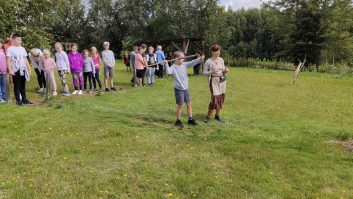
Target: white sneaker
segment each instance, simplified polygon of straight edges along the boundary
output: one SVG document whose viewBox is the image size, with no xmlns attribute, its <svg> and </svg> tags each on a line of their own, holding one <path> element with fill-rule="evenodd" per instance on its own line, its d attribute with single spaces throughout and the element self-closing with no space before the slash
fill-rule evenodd
<svg viewBox="0 0 353 199">
<path fill-rule="evenodd" d="M 6 101 L 4 99 L 0 99 L 0 103 L 5 103 Z"/>
<path fill-rule="evenodd" d="M 53 94 L 53 96 L 57 96 L 58 95 L 56 91 L 54 91 Z"/>
<path fill-rule="evenodd" d="M 81 89 L 78 93 L 78 95 L 82 95 L 83 93 Z"/>
<path fill-rule="evenodd" d="M 40 88 L 38 91 L 38 93 L 40 93 L 44 92 L 44 88 Z"/>
<path fill-rule="evenodd" d="M 76 95 L 78 94 L 78 90 L 76 90 L 71 94 Z"/>
</svg>

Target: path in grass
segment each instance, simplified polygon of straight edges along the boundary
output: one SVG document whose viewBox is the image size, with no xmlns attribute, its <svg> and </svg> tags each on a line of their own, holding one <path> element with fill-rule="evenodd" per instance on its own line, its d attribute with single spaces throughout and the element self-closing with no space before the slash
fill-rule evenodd
<svg viewBox="0 0 353 199">
<path fill-rule="evenodd" d="M 157 80 L 157 85 L 152 88 L 142 88 L 132 89 L 127 82 L 130 77 L 119 61 L 116 80 L 123 91 L 113 94 L 104 94 L 100 96 L 74 96 L 69 98 L 57 97 L 47 103 L 41 104 L 42 98 L 35 93 L 35 81 L 33 77 L 28 90 L 30 98 L 40 105 L 31 107 L 18 107 L 11 105 L 0 106 L 1 117 L 0 140 L 0 198 L 300 198 L 348 198 L 353 196 L 353 156 L 345 151 L 343 146 L 333 142 L 337 138 L 345 138 L 352 137 L 353 127 L 352 118 L 353 80 L 349 78 L 336 79 L 324 74 L 310 73 L 303 73 L 299 81 L 295 86 L 291 85 L 292 72 L 236 68 L 228 76 L 228 89 L 224 113 L 225 125 L 213 121 L 209 124 L 201 123 L 210 98 L 205 77 L 190 77 L 190 87 L 196 119 L 200 120 L 200 125 L 194 128 L 188 127 L 181 131 L 173 127 L 175 109 L 172 78 Z M 185 111 L 182 121 L 186 122 Z"/>
</svg>

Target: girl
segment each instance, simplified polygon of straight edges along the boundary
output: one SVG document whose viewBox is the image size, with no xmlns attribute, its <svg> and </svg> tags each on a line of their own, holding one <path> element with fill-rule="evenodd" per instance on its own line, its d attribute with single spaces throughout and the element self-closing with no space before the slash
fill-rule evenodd
<svg viewBox="0 0 353 199">
<path fill-rule="evenodd" d="M 148 86 L 152 86 L 154 83 L 154 78 L 156 70 L 157 65 L 153 65 L 155 66 L 148 67 L 147 70 L 147 76 Z M 154 55 L 154 49 L 152 46 L 148 48 L 149 53 L 146 56 L 147 64 L 149 65 L 158 63 L 157 62 L 157 58 L 155 53 Z"/>
<path fill-rule="evenodd" d="M 70 65 L 70 69 L 72 73 L 73 78 L 73 82 L 75 90 L 72 94 L 74 95 L 79 94 L 77 95 L 81 95 L 83 94 L 82 90 L 83 84 L 83 60 L 81 54 L 77 51 L 78 47 L 75 43 L 72 47 L 71 52 L 68 56 Z"/>
<path fill-rule="evenodd" d="M 139 86 L 143 86 L 143 82 L 142 78 L 144 77 L 144 69 L 145 69 L 147 65 L 146 61 L 143 57 L 142 54 L 144 53 L 144 49 L 142 47 L 138 47 L 138 52 L 135 56 L 135 64 L 137 80 L 137 85 Z"/>
<path fill-rule="evenodd" d="M 56 64 L 58 69 L 58 73 L 61 80 L 62 86 L 64 87 L 64 91 L 63 96 L 70 96 L 70 92 L 68 87 L 66 78 L 66 74 L 68 74 L 70 70 L 70 65 L 68 57 L 66 53 L 62 49 L 62 45 L 60 42 L 56 42 L 55 45 L 56 54 L 55 52 L 56 62 Z"/>
<path fill-rule="evenodd" d="M 46 49 L 43 53 L 44 54 L 44 58 L 41 60 L 41 64 L 43 68 L 45 74 L 45 78 L 49 80 L 52 85 L 53 91 L 53 96 L 57 96 L 57 87 L 54 75 L 54 69 L 56 66 L 56 64 L 53 58 L 50 57 L 51 55 L 50 51 Z"/>
<path fill-rule="evenodd" d="M 2 103 L 6 102 L 7 97 L 6 94 L 7 90 L 6 92 L 7 77 L 8 71 L 7 67 L 5 51 L 4 42 L 1 38 L 0 40 L 0 103 Z"/>
<path fill-rule="evenodd" d="M 124 54 L 124 63 L 127 69 L 127 73 L 128 72 L 130 71 L 131 73 L 131 69 L 130 62 L 129 60 L 130 60 L 129 55 L 126 51 Z"/>
<path fill-rule="evenodd" d="M 84 61 L 83 59 L 84 65 L 84 90 L 88 89 L 87 88 L 87 78 L 89 82 L 89 86 L 90 88 L 89 93 L 92 93 L 92 80 L 95 75 L 95 66 L 93 62 L 93 59 L 90 57 L 88 49 L 83 51 L 84 57 Z"/>
<path fill-rule="evenodd" d="M 43 55 L 40 49 L 35 48 L 31 50 L 28 56 L 32 66 L 35 70 L 39 87 L 38 93 L 43 93 L 46 87 L 46 84 L 45 75 L 41 65 L 41 60 L 43 59 Z"/>
<path fill-rule="evenodd" d="M 95 68 L 95 75 L 93 77 L 93 84 L 95 91 L 96 89 L 96 82 L 98 83 L 100 90 L 101 93 L 102 91 L 102 86 L 100 78 L 100 70 L 101 58 L 96 47 L 92 47 L 91 50 L 91 57 L 92 57 Z"/>
<path fill-rule="evenodd" d="M 216 111 L 215 119 L 218 121 L 223 122 L 220 117 L 220 114 L 224 103 L 225 97 L 226 85 L 226 81 L 225 74 L 230 70 L 224 65 L 224 61 L 220 56 L 221 47 L 216 44 L 211 47 L 212 57 L 208 59 L 205 63 L 205 66 L 203 74 L 208 76 L 209 78 L 209 86 L 211 94 L 211 101 L 208 108 L 208 112 L 206 117 L 204 121 L 208 123 L 213 112 L 213 110 L 217 110 Z"/>
</svg>

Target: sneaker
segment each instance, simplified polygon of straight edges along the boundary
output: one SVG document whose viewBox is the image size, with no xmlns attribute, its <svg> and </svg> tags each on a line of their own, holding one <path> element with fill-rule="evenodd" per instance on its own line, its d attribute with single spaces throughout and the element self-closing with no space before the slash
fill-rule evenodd
<svg viewBox="0 0 353 199">
<path fill-rule="evenodd" d="M 215 116 L 215 120 L 220 121 L 218 122 L 224 123 L 224 121 L 219 117 L 221 116 L 217 115 Z"/>
<path fill-rule="evenodd" d="M 56 91 L 54 91 L 53 94 L 53 96 L 57 96 L 58 95 Z"/>
<path fill-rule="evenodd" d="M 78 94 L 78 90 L 76 90 L 71 94 L 76 95 Z"/>
<path fill-rule="evenodd" d="M 205 117 L 204 121 L 205 123 L 209 123 L 210 122 L 210 118 L 209 117 Z"/>
<path fill-rule="evenodd" d="M 116 91 L 118 90 L 114 87 L 112 87 L 111 89 L 112 91 Z"/>
<path fill-rule="evenodd" d="M 188 124 L 191 125 L 195 126 L 199 124 L 196 122 L 197 121 L 192 118 L 188 120 Z"/>
<path fill-rule="evenodd" d="M 70 96 L 70 92 L 65 92 L 64 91 L 63 96 L 67 97 Z"/>
<path fill-rule="evenodd" d="M 41 88 L 36 92 L 40 93 L 44 92 L 44 88 Z"/>
<path fill-rule="evenodd" d="M 24 105 L 22 101 L 16 101 L 16 105 L 21 106 L 23 106 Z"/>
<path fill-rule="evenodd" d="M 6 101 L 4 99 L 0 99 L 0 103 L 5 103 Z"/>
<path fill-rule="evenodd" d="M 78 93 L 78 95 L 82 95 L 83 93 L 83 91 L 81 89 Z"/>
<path fill-rule="evenodd" d="M 25 105 L 32 105 L 33 103 L 28 100 L 24 100 L 23 103 Z"/>
<path fill-rule="evenodd" d="M 107 88 L 106 87 L 105 92 L 110 92 L 110 90 L 111 89 Z"/>
<path fill-rule="evenodd" d="M 184 126 L 180 120 L 176 120 L 175 125 L 175 126 L 180 128 L 181 129 L 185 128 L 184 127 Z"/>
</svg>

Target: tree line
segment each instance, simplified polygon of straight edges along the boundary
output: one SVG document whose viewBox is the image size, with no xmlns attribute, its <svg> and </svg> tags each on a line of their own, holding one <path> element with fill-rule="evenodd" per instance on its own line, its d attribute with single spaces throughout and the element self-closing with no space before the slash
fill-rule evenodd
<svg viewBox="0 0 353 199">
<path fill-rule="evenodd" d="M 101 47 L 102 42 L 106 40 L 111 41 L 113 49 L 116 53 L 122 50 L 130 50 L 136 41 L 145 40 L 156 40 L 189 37 L 203 37 L 207 48 L 214 43 L 220 44 L 227 55 L 234 57 L 257 58 L 263 60 L 283 60 L 294 63 L 306 57 L 308 64 L 318 67 L 323 62 L 332 64 L 337 62 L 352 63 L 353 59 L 353 6 L 351 0 L 273 0 L 263 4 L 261 8 L 234 10 L 221 6 L 218 0 L 55 0 L 33 0 L 29 1 L 15 0 L 9 0 L 2 2 L 0 9 L 0 34 L 4 39 L 11 32 L 18 32 L 22 34 L 27 48 L 37 47 L 48 48 L 56 41 L 71 42 L 76 42 L 83 48 L 94 46 Z"/>
</svg>

